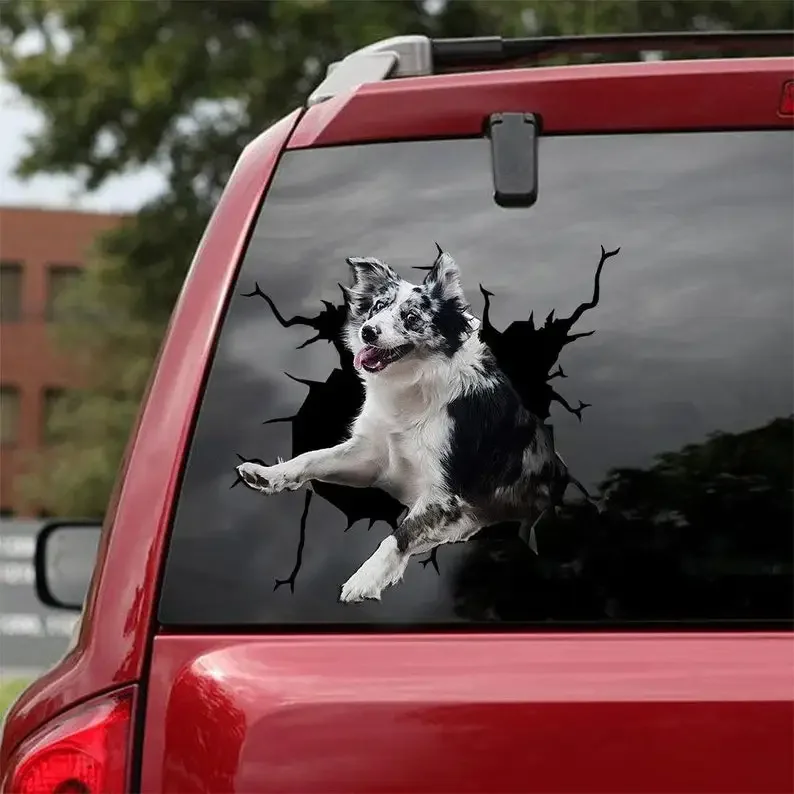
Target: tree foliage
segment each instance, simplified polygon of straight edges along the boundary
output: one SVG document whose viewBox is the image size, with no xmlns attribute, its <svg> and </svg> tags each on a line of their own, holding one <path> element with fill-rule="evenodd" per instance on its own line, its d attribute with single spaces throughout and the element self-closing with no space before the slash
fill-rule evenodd
<svg viewBox="0 0 794 794">
<path fill-rule="evenodd" d="M 448 2 L 309 0 L 113 0 L 5 0 L 0 18 L 0 57 L 6 76 L 42 114 L 45 124 L 18 167 L 22 176 L 43 173 L 76 175 L 90 192 L 109 178 L 149 164 L 167 174 L 167 189 L 116 230 L 105 236 L 75 299 L 82 306 L 103 306 L 104 319 L 79 317 L 65 336 L 84 353 L 91 370 L 90 388 L 71 396 L 60 417 L 68 466 L 52 468 L 51 456 L 32 493 L 43 507 L 63 514 L 101 512 L 159 338 L 203 229 L 242 147 L 276 119 L 300 104 L 331 62 L 376 39 L 409 32 L 441 36 L 550 34 L 705 27 L 754 28 L 792 26 L 792 4 L 786 0 L 452 0 Z M 39 47 L 19 46 L 24 41 L 38 41 Z"/>
<path fill-rule="evenodd" d="M 567 504 L 558 519 L 539 530 L 540 557 L 532 554 L 514 532 L 486 529 L 468 542 L 469 552 L 454 574 L 458 615 L 465 618 L 512 620 L 660 620 L 790 618 L 794 546 L 794 415 L 788 415 L 740 433 L 717 432 L 696 443 L 658 455 L 649 467 L 613 469 L 599 487 L 605 510 L 596 520 L 588 504 Z"/>
</svg>

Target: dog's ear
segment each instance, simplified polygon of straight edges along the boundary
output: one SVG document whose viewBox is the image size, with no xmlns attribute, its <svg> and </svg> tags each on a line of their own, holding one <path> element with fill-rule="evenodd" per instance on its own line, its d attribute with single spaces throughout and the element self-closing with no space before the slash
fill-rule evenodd
<svg viewBox="0 0 794 794">
<path fill-rule="evenodd" d="M 438 254 L 434 263 L 424 280 L 424 284 L 432 294 L 444 300 L 459 298 L 463 302 L 464 296 L 458 267 L 452 256 L 446 252 L 436 243 Z"/>
<path fill-rule="evenodd" d="M 349 321 L 357 322 L 363 319 L 372 304 L 374 295 L 382 291 L 390 284 L 398 284 L 400 279 L 396 272 L 389 266 L 380 260 L 370 257 L 351 257 L 346 260 L 352 269 L 353 283 L 349 289 L 342 288 L 348 310 Z"/>
<path fill-rule="evenodd" d="M 372 257 L 350 257 L 346 260 L 353 273 L 353 291 L 368 291 L 386 284 L 390 282 L 395 283 L 399 282 L 399 277 L 391 267 L 379 259 Z"/>
</svg>

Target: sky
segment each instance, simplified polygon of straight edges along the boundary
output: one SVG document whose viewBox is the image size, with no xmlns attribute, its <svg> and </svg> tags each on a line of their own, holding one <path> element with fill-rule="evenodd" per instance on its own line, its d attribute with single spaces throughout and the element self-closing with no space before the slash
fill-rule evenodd
<svg viewBox="0 0 794 794">
<path fill-rule="evenodd" d="M 149 199 L 160 192 L 164 183 L 160 174 L 155 169 L 143 169 L 109 180 L 99 189 L 89 194 L 84 192 L 77 180 L 63 176 L 40 175 L 23 181 L 14 175 L 15 166 L 28 148 L 27 138 L 41 128 L 42 120 L 40 115 L 0 73 L 0 206 L 16 206 L 78 209 L 105 212 L 133 212 Z"/>
</svg>

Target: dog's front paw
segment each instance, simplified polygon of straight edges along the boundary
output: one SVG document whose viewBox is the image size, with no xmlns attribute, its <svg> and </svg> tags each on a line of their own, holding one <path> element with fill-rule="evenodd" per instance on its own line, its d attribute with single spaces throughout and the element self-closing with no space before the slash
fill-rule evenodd
<svg viewBox="0 0 794 794">
<path fill-rule="evenodd" d="M 301 487 L 303 483 L 291 476 L 284 463 L 273 466 L 265 466 L 250 462 L 246 462 L 237 466 L 236 470 L 243 483 L 253 489 L 269 495 L 286 490 L 295 490 Z"/>
</svg>

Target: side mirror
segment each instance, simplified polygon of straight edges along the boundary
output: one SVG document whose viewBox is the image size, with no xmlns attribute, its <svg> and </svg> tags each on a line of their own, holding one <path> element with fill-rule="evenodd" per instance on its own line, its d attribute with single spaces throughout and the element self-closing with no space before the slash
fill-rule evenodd
<svg viewBox="0 0 794 794">
<path fill-rule="evenodd" d="M 92 578 L 101 531 L 101 523 L 96 521 L 75 521 L 71 522 L 50 522 L 41 529 L 37 537 L 35 555 L 35 579 L 37 596 L 43 604 L 62 609 L 81 611 Z"/>
</svg>

